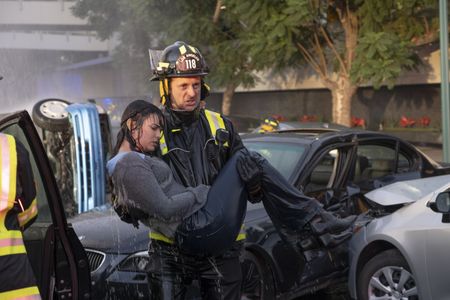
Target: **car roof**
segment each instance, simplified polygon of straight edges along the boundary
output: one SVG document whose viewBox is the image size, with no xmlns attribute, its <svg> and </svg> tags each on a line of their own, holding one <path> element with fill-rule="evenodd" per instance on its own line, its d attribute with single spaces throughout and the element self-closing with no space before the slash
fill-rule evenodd
<svg viewBox="0 0 450 300">
<path fill-rule="evenodd" d="M 331 129 L 344 130 L 349 128 L 349 127 L 342 125 L 334 123 L 324 122 L 306 122 L 290 121 L 288 122 L 281 122 L 279 123 L 280 129 L 285 129 L 306 128 L 327 128 Z"/>
<path fill-rule="evenodd" d="M 338 139 L 351 136 L 356 136 L 360 140 L 368 138 L 377 138 L 400 141 L 406 144 L 410 144 L 410 143 L 392 135 L 382 132 L 370 131 L 359 129 L 350 128 L 346 130 L 330 130 L 313 128 L 315 129 L 296 129 L 262 133 L 249 133 L 241 136 L 242 139 L 246 141 L 265 142 L 284 142 L 304 144 L 312 144 L 317 142 L 321 143 L 327 140 Z M 415 147 L 411 145 L 411 147 Z"/>
<path fill-rule="evenodd" d="M 311 129 L 335 131 L 340 130 L 345 130 L 349 129 L 349 127 L 342 125 L 334 123 L 324 122 L 308 122 L 288 121 L 282 121 L 284 122 L 280 122 L 277 131 L 295 130 L 300 129 Z M 251 132 L 255 133 L 259 132 L 262 126 L 258 126 Z"/>
</svg>

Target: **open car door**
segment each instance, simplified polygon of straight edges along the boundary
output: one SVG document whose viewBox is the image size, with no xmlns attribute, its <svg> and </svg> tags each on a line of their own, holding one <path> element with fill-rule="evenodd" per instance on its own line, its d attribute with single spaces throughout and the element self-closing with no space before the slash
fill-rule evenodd
<svg viewBox="0 0 450 300">
<path fill-rule="evenodd" d="M 90 299 L 90 272 L 86 254 L 80 242 L 73 229 L 67 223 L 61 198 L 53 172 L 39 136 L 29 115 L 26 111 L 6 115 L 0 115 L 0 132 L 12 135 L 24 145 L 29 153 L 37 191 L 38 215 L 37 220 L 25 231 L 23 235 L 28 255 L 35 274 L 42 299 Z"/>
</svg>

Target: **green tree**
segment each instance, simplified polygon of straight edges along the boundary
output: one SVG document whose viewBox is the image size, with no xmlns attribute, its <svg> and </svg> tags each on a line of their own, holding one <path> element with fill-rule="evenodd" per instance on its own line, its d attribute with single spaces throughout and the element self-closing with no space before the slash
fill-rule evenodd
<svg viewBox="0 0 450 300">
<path fill-rule="evenodd" d="M 302 68 L 307 64 L 313 69 L 324 85 L 332 92 L 332 118 L 334 122 L 350 126 L 351 114 L 351 101 L 359 85 L 367 81 L 377 88 L 384 84 L 391 88 L 403 70 L 415 67 L 418 61 L 414 51 L 415 46 L 435 40 L 439 21 L 429 11 L 436 10 L 438 1 L 432 0 L 269 0 L 248 1 L 234 0 L 223 0 L 228 14 L 235 15 L 242 25 L 240 35 L 240 39 L 248 50 L 255 69 L 268 69 L 283 70 L 287 67 Z"/>
<path fill-rule="evenodd" d="M 148 48 L 161 49 L 177 40 L 182 40 L 198 47 L 208 62 L 211 72 L 207 78 L 208 82 L 216 88 L 223 88 L 222 113 L 226 115 L 230 113 L 231 102 L 235 89 L 240 85 L 247 87 L 254 85 L 257 78 L 252 72 L 252 66 L 249 62 L 247 46 L 240 42 L 241 25 L 235 14 L 226 14 L 222 12 L 222 0 L 209 0 L 193 2 L 186 0 L 173 1 L 165 0 L 79 0 L 74 7 L 73 12 L 76 16 L 87 19 L 102 38 L 108 38 L 118 31 L 121 42 L 119 48 L 122 57 L 126 57 L 141 61 L 141 65 L 148 66 L 148 57 L 144 57 Z"/>
</svg>

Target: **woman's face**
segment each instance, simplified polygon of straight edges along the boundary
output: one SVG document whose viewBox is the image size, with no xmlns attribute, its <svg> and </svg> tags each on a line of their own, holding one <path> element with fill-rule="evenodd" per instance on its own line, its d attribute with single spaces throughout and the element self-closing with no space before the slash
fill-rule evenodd
<svg viewBox="0 0 450 300">
<path fill-rule="evenodd" d="M 139 149 L 144 152 L 152 152 L 156 150 L 159 145 L 159 142 L 161 134 L 161 127 L 159 119 L 156 114 L 150 114 L 144 121 L 141 128 L 136 128 L 132 133 L 133 138 L 134 138 Z"/>
</svg>

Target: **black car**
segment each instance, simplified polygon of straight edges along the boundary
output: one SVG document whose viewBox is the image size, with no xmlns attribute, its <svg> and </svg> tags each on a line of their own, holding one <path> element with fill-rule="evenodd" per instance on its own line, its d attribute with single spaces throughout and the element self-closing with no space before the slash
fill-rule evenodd
<svg viewBox="0 0 450 300">
<path fill-rule="evenodd" d="M 325 208 L 343 216 L 364 213 L 370 207 L 362 195 L 366 192 L 397 181 L 444 174 L 450 171 L 427 157 L 412 145 L 395 137 L 380 133 L 356 130 L 327 132 L 299 130 L 297 133 L 292 131 L 261 134 L 251 134 L 242 136 L 243 142 L 249 149 L 260 153 L 286 178 L 294 185 L 322 203 Z M 253 205 L 249 204 L 245 221 L 247 236 L 245 250 L 242 256 L 242 266 L 244 274 L 243 296 L 247 299 L 291 299 L 323 289 L 331 289 L 335 292 L 338 287 L 345 291 L 345 277 L 348 267 L 347 256 L 345 251 L 336 256 L 333 246 L 322 247 L 300 254 L 283 242 L 266 213 L 261 202 Z M 143 226 L 137 231 L 132 225 L 121 222 L 112 209 L 106 208 L 80 215 L 71 220 L 90 258 L 94 294 L 96 298 L 145 299 L 147 294 L 145 266 L 148 262 L 147 247 L 148 239 L 148 229 Z"/>
<path fill-rule="evenodd" d="M 370 205 L 362 195 L 366 192 L 397 181 L 447 174 L 450 170 L 439 165 L 410 144 L 392 136 L 375 132 L 352 130 L 315 134 L 288 132 L 282 132 L 262 135 L 258 134 L 243 136 L 244 144 L 250 149 L 260 153 L 295 186 L 303 191 L 306 195 L 316 198 L 325 208 L 343 216 L 366 213 Z M 332 293 L 342 290 L 346 293 L 345 278 L 348 268 L 347 254 L 332 247 L 322 247 L 300 255 L 285 243 L 281 239 L 268 220 L 255 225 L 247 224 L 247 242 L 243 260 L 245 277 L 244 292 L 248 298 L 263 299 L 273 299 L 277 297 L 290 299 L 326 288 Z"/>
<path fill-rule="evenodd" d="M 26 111 L 6 115 L 0 115 L 0 132 L 14 136 L 16 140 L 22 142 L 29 153 L 37 191 L 38 216 L 36 221 L 28 228 L 24 232 L 23 236 L 28 256 L 35 274 L 42 299 L 90 299 L 90 275 L 88 261 L 86 254 L 72 227 L 68 225 L 64 211 L 62 199 L 56 184 L 55 176 L 51 169 L 49 161 L 39 136 L 29 115 Z"/>
</svg>

